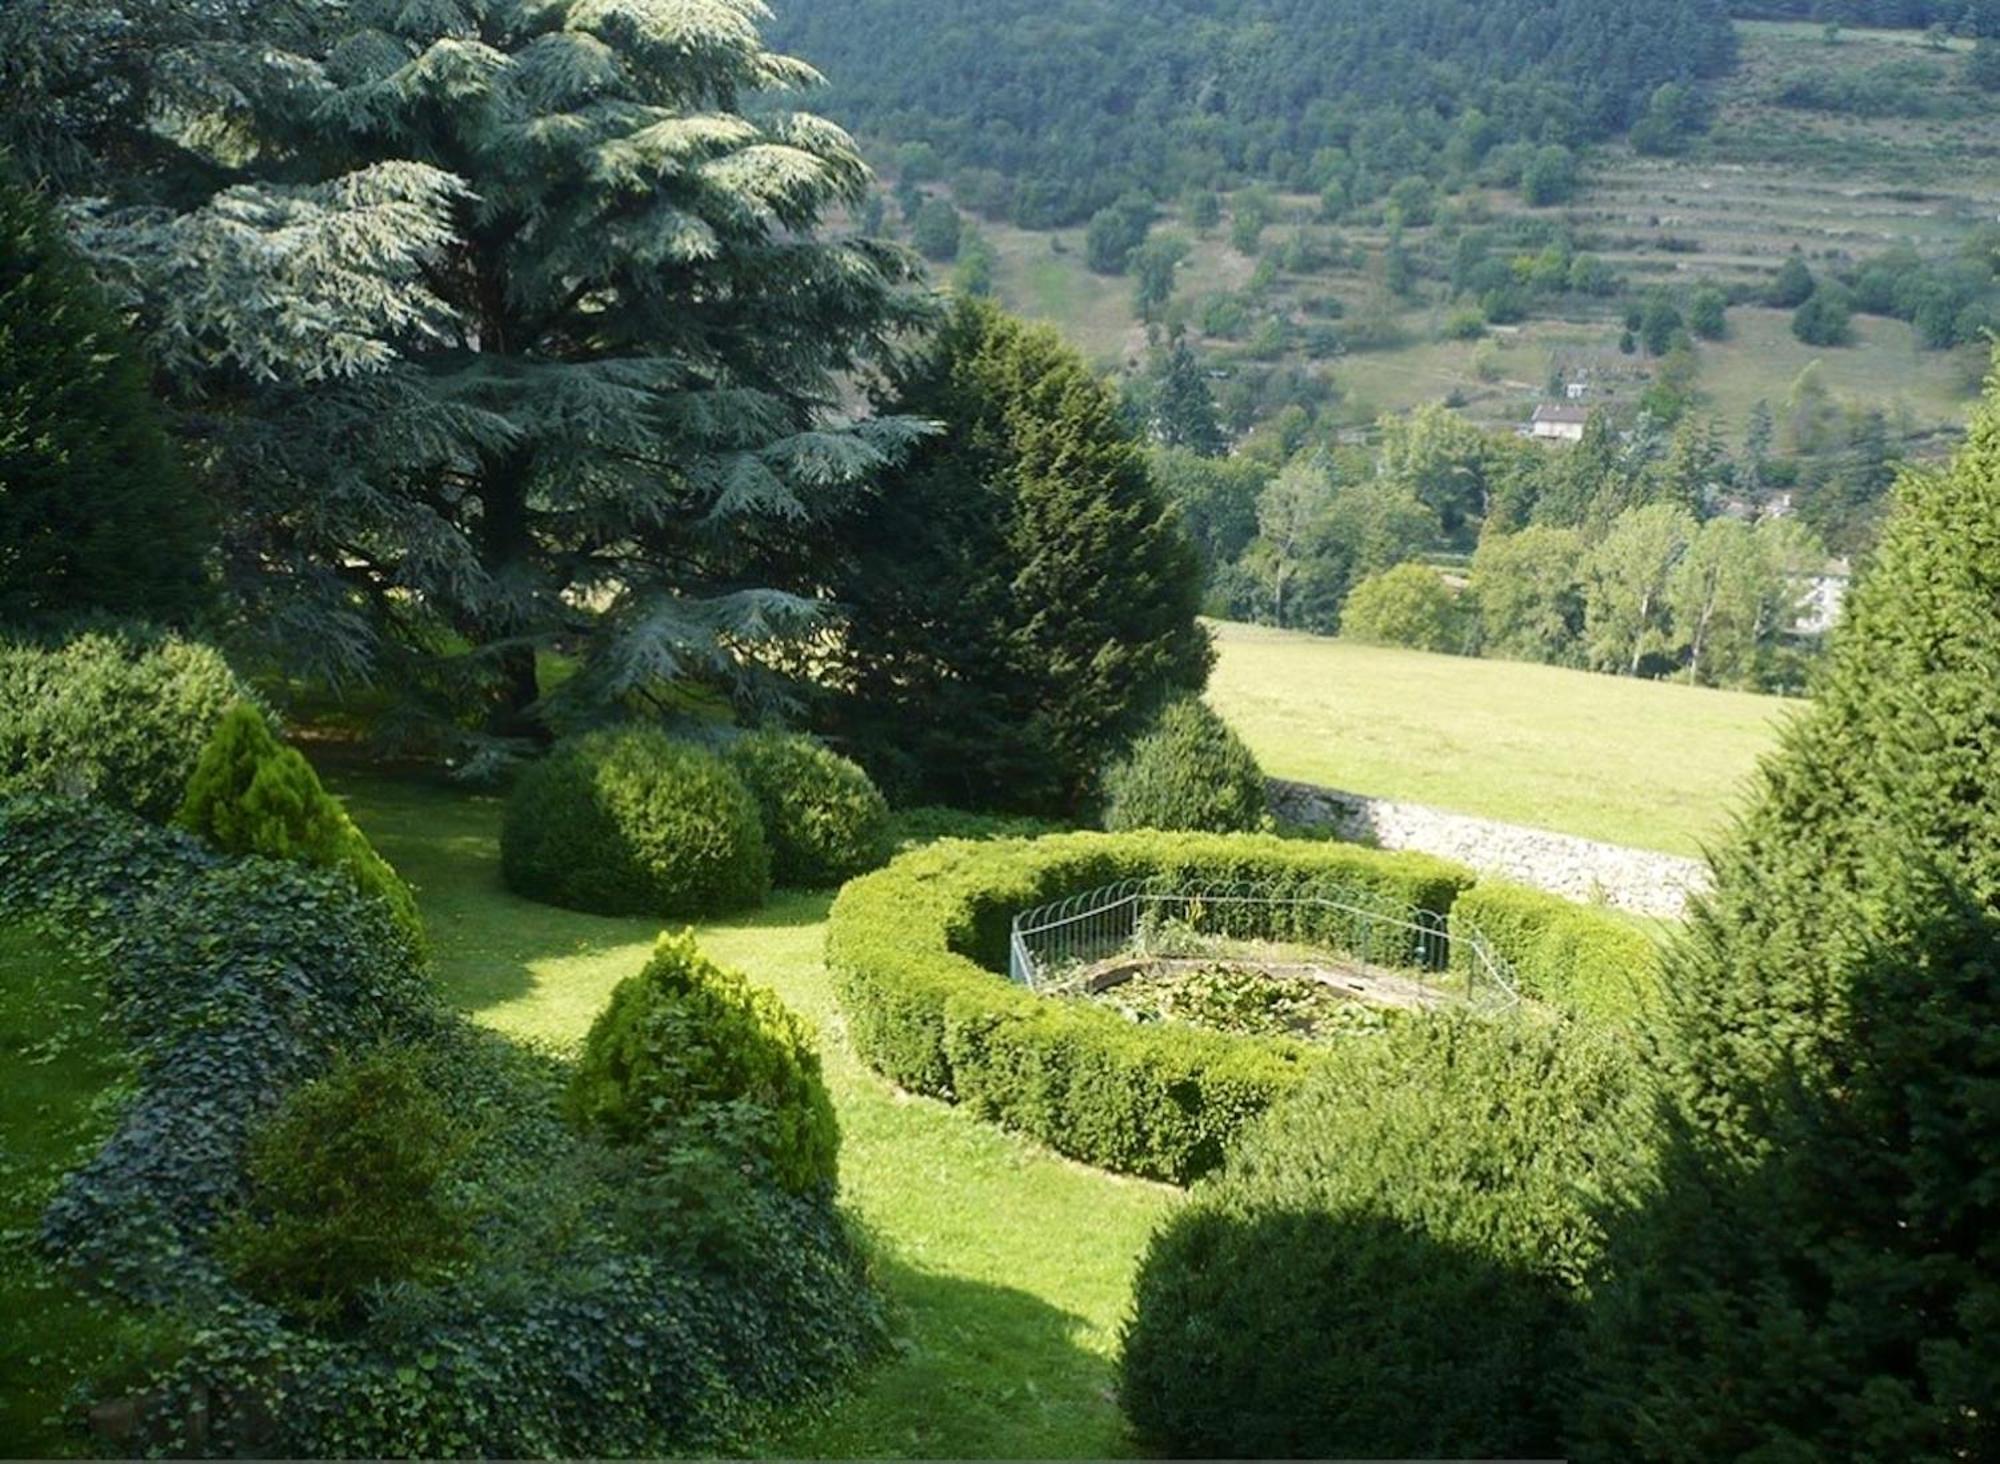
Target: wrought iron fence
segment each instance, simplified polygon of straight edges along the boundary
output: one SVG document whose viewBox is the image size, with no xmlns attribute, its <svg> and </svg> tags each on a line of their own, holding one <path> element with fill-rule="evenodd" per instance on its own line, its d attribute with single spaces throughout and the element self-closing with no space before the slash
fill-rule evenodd
<svg viewBox="0 0 2000 1464">
<path fill-rule="evenodd" d="M 1520 1001 L 1511 970 L 1480 932 L 1461 921 L 1456 929 L 1434 912 L 1388 902 L 1370 893 L 1340 886 L 1290 887 L 1246 881 L 1190 886 L 1158 878 L 1120 881 L 1017 913 L 1010 926 L 1010 978 L 1040 993 L 1057 994 L 1074 988 L 1079 978 L 1121 956 L 1156 957 L 1216 954 L 1232 943 L 1265 942 L 1304 947 L 1414 979 L 1423 990 L 1493 1010 L 1515 1007 Z"/>
</svg>

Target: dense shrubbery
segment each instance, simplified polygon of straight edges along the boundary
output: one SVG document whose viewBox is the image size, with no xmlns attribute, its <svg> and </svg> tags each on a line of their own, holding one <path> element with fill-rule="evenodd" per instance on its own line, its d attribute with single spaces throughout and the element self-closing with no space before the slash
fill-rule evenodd
<svg viewBox="0 0 2000 1464">
<path fill-rule="evenodd" d="M 375 850 L 297 750 L 278 743 L 262 714 L 246 704 L 230 710 L 218 725 L 192 775 L 175 823 L 226 853 L 296 860 L 343 873 L 365 894 L 385 901 L 418 952 L 426 948 L 425 932 L 413 895 L 397 873 Z"/>
<path fill-rule="evenodd" d="M 633 726 L 588 734 L 565 743 L 521 774 L 507 803 L 502 832 L 502 866 L 509 887 L 525 896 L 596 913 L 657 916 L 707 915 L 758 904 L 769 891 L 770 856 L 757 803 L 734 772 L 715 754 L 674 740 L 657 728 Z"/>
<path fill-rule="evenodd" d="M 1167 1222 L 1143 1261 L 1121 1361 L 1120 1400 L 1142 1440 L 1175 1456 L 1354 1457 L 1542 1456 L 1560 1453 L 1558 1409 L 1572 1366 L 1574 1292 L 1600 1252 L 1601 1235 L 1586 1196 L 1632 1170 L 1635 1107 L 1627 1062 L 1615 1045 L 1574 1029 L 1531 1021 L 1442 1016 L 1392 1025 L 1384 1036 L 1338 1043 L 1315 1075 L 1244 1137 L 1225 1169 Z"/>
<path fill-rule="evenodd" d="M 775 884 L 789 888 L 818 888 L 833 885 L 884 862 L 889 852 L 888 807 L 861 767 L 805 736 L 763 731 L 743 737 L 728 745 L 727 758 L 760 808 Z"/>
<path fill-rule="evenodd" d="M 467 1252 L 472 1217 L 449 1184 L 468 1137 L 433 1091 L 431 1076 L 413 1049 L 386 1046 L 351 1059 L 340 1058 L 327 1073 L 295 1088 L 252 1136 L 245 1155 L 248 1205 L 217 1238 L 218 1251 L 234 1276 L 253 1294 L 310 1320 L 352 1320 L 370 1288 L 389 1283 L 429 1281 Z"/>
<path fill-rule="evenodd" d="M 213 731 L 224 714 L 248 695 L 220 654 L 206 646 L 149 628 L 128 626 L 84 629 L 63 639 L 0 639 L 0 796 L 41 792 L 87 797 L 163 822 L 174 814 Z"/>
<path fill-rule="evenodd" d="M 703 957 L 690 931 L 661 937 L 645 969 L 620 983 L 589 1032 L 568 1093 L 567 1110 L 576 1122 L 619 1142 L 667 1150 L 692 1138 L 729 1152 L 742 1151 L 767 1164 L 786 1188 L 802 1192 L 833 1183 L 837 1174 L 838 1129 L 810 1031 L 770 992 Z"/>
<path fill-rule="evenodd" d="M 1255 831 L 1269 823 L 1268 798 L 1263 774 L 1250 750 L 1217 714 L 1198 698 L 1186 697 L 1169 704 L 1155 722 L 1105 774 L 1105 828 L 1115 831 L 1143 829 L 1225 832 Z"/>
<path fill-rule="evenodd" d="M 1100 1006 L 1051 1002 L 1003 979 L 1011 916 L 1049 898 L 1123 879 L 1152 876 L 1197 886 L 1255 878 L 1279 890 L 1335 887 L 1443 916 L 1472 877 L 1459 867 L 1421 856 L 1248 835 L 1133 833 L 1059 835 L 1030 842 L 943 844 L 909 854 L 846 887 L 834 906 L 828 930 L 828 960 L 857 1051 L 887 1076 L 915 1091 L 948 1096 L 1084 1161 L 1127 1172 L 1184 1182 L 1215 1167 L 1239 1129 L 1297 1082 L 1309 1053 L 1301 1044 L 1165 1026 L 1135 1026 Z M 1336 931 L 1269 932 L 1338 939 Z"/>
<path fill-rule="evenodd" d="M 1642 929 L 1609 913 L 1519 885 L 1484 880 L 1459 896 L 1449 915 L 1454 934 L 1476 930 L 1492 954 L 1504 961 L 1520 994 L 1589 1020 L 1623 1025 L 1658 1007 L 1658 946 Z M 1454 959 L 1470 959 L 1470 942 L 1453 940 Z"/>
<path fill-rule="evenodd" d="M 760 1408 L 822 1390 L 879 1342 L 880 1316 L 827 1194 L 797 1195 L 744 1172 L 736 1158 L 695 1143 L 644 1156 L 579 1134 L 560 1117 L 565 1069 L 472 1029 L 439 1007 L 385 910 L 332 871 L 256 858 L 228 861 L 188 838 L 85 803 L 40 798 L 0 803 L 0 919 L 52 919 L 101 959 L 140 1074 L 108 1143 L 66 1180 L 42 1219 L 41 1246 L 77 1283 L 158 1312 L 167 1345 L 134 1363 L 121 1384 L 144 1401 L 128 1448 L 257 1456 L 565 1457 L 731 1451 Z M 387 1164 L 370 1134 L 343 1134 L 342 1113 L 381 1130 L 421 1111 L 473 1136 L 443 1171 L 423 1151 L 399 1169 L 411 1190 L 474 1217 L 460 1261 L 435 1267 L 456 1245 L 450 1220 L 396 1282 L 362 1235 L 390 1217 L 335 1172 L 343 1155 L 359 1166 Z M 303 1089 L 348 1051 L 385 1043 L 420 1054 L 425 1100 L 399 1080 L 400 1100 L 374 1113 L 346 1078 Z M 274 1307 L 234 1284 L 223 1250 L 264 1290 L 287 1303 Z M 299 1302 L 339 1323 L 302 1324 Z M 300 1149 L 307 1128 L 329 1152 Z M 248 1218 L 228 1222 L 247 1195 Z"/>
<path fill-rule="evenodd" d="M 208 500 L 193 485 L 162 428 L 159 411 L 147 392 L 145 366 L 81 261 L 74 258 L 45 202 L 5 176 L 9 160 L 0 157 L 0 621 L 18 624 L 89 611 L 183 623 L 207 598 Z"/>
</svg>

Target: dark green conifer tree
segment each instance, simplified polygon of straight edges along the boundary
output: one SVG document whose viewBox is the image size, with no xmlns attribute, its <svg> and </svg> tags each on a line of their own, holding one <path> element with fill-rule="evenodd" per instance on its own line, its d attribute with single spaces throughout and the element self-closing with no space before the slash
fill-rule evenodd
<svg viewBox="0 0 2000 1464">
<path fill-rule="evenodd" d="M 1072 813 L 1090 802 L 1099 768 L 1175 692 L 1200 689 L 1211 661 L 1207 637 L 1195 619 L 1202 579 L 1196 553 L 1150 478 L 1142 451 L 1119 425 L 1114 397 L 1050 329 L 1023 325 L 983 302 L 967 301 L 895 380 L 888 408 L 947 426 L 884 478 L 843 534 L 847 552 L 834 590 L 851 615 L 835 671 L 840 693 L 826 712 L 828 723 L 894 795 L 975 807 Z"/>
<path fill-rule="evenodd" d="M 1216 404 L 1198 358 L 1183 338 L 1175 341 L 1161 377 L 1153 414 L 1155 436 L 1166 446 L 1185 448 L 1205 457 L 1220 457 L 1227 448 L 1227 439 L 1220 424 Z"/>
<path fill-rule="evenodd" d="M 2000 382 L 1948 471 L 1904 477 L 1877 556 L 1854 593 L 1807 712 L 1792 720 L 1745 819 L 1716 862 L 1716 889 L 1669 963 L 1672 1025 L 1662 1053 L 1666 1161 L 1656 1196 L 1623 1226 L 1599 1309 L 1577 1449 L 1603 1459 L 1843 1458 L 1951 1460 L 2000 1457 L 2000 1037 Z"/>
<path fill-rule="evenodd" d="M 184 622 L 206 598 L 210 517 L 162 424 L 135 350 L 40 197 L 0 177 L 0 621 L 19 623 L 89 611 L 174 623 Z"/>
</svg>

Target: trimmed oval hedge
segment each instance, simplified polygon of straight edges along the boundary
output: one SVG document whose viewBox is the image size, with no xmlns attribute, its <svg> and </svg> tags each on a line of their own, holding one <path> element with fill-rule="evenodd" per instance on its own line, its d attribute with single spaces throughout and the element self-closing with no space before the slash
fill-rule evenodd
<svg viewBox="0 0 2000 1464">
<path fill-rule="evenodd" d="M 1429 857 L 1264 836 L 1137 832 L 1060 834 L 1032 841 L 940 842 L 847 885 L 832 908 L 827 958 L 856 1048 L 869 1063 L 908 1089 L 953 1099 L 1078 1159 L 1110 1169 L 1183 1183 L 1217 1166 L 1236 1131 L 1296 1084 L 1314 1056 L 1310 1047 L 1289 1039 L 1239 1036 L 1170 1025 L 1137 1026 L 1103 1008 L 1042 998 L 1002 977 L 1012 915 L 1050 899 L 1124 879 L 1159 875 L 1192 884 L 1254 880 L 1303 888 L 1337 884 L 1444 917 L 1474 878 L 1465 868 Z"/>
<path fill-rule="evenodd" d="M 1482 881 L 1459 896 L 1450 913 L 1455 933 L 1469 926 L 1480 931 L 1491 951 L 1508 963 L 1521 996 L 1548 1004 L 1584 1020 L 1624 1025 L 1638 1018 L 1652 1005 L 1658 988 L 1657 941 L 1642 929 L 1609 912 L 1562 899 L 1542 891 L 1501 881 Z M 1463 948 L 1454 940 L 1454 954 Z"/>
<path fill-rule="evenodd" d="M 1293 1089 L 1315 1058 L 1314 1049 L 1290 1039 L 1234 1035 L 1169 1024 L 1134 1025 L 1106 1008 L 1039 997 L 1003 977 L 1012 915 L 1055 898 L 1125 879 L 1158 875 L 1195 884 L 1254 880 L 1298 888 L 1337 884 L 1481 929 L 1491 949 L 1509 961 L 1522 994 L 1593 1022 L 1629 1022 L 1641 1009 L 1652 980 L 1654 944 L 1644 932 L 1606 913 L 1514 885 L 1477 883 L 1469 869 L 1428 856 L 1266 836 L 1141 832 L 1075 834 L 975 843 L 953 839 L 918 849 L 844 887 L 828 919 L 828 961 L 856 1049 L 876 1069 L 910 1090 L 948 1098 L 1099 1167 L 1184 1183 L 1215 1168 L 1242 1126 Z"/>
</svg>

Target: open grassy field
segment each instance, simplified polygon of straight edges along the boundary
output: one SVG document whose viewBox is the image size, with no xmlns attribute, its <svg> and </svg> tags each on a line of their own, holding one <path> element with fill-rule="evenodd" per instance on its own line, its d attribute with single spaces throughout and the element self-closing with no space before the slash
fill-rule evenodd
<svg viewBox="0 0 2000 1464">
<path fill-rule="evenodd" d="M 843 1039 L 839 1012 L 821 958 L 827 894 L 781 895 L 755 916 L 700 928 L 703 949 L 772 989 L 817 1026 L 842 1130 L 843 1205 L 866 1230 L 878 1278 L 896 1311 L 897 1351 L 822 1415 L 786 1421 L 760 1442 L 759 1453 L 784 1457 L 1098 1457 L 1128 1452 L 1111 1389 L 1116 1332 L 1145 1239 L 1177 1194 L 1166 1187 L 1086 1169 L 942 1103 L 903 1095 L 859 1063 Z M 618 980 L 640 969 L 658 925 L 572 913 L 513 897 L 502 886 L 498 864 L 499 801 L 426 780 L 391 778 L 334 764 L 327 775 L 376 846 L 416 888 L 449 997 L 478 1020 L 518 1037 L 566 1047 L 579 1041 Z"/>
<path fill-rule="evenodd" d="M 1208 699 L 1247 741 L 1269 774 L 1641 847 L 1692 855 L 1725 826 L 1732 805 L 1783 719 L 1799 702 L 1506 661 L 1473 659 L 1367 646 L 1296 632 L 1219 622 L 1215 627 L 1220 655 Z"/>
</svg>

